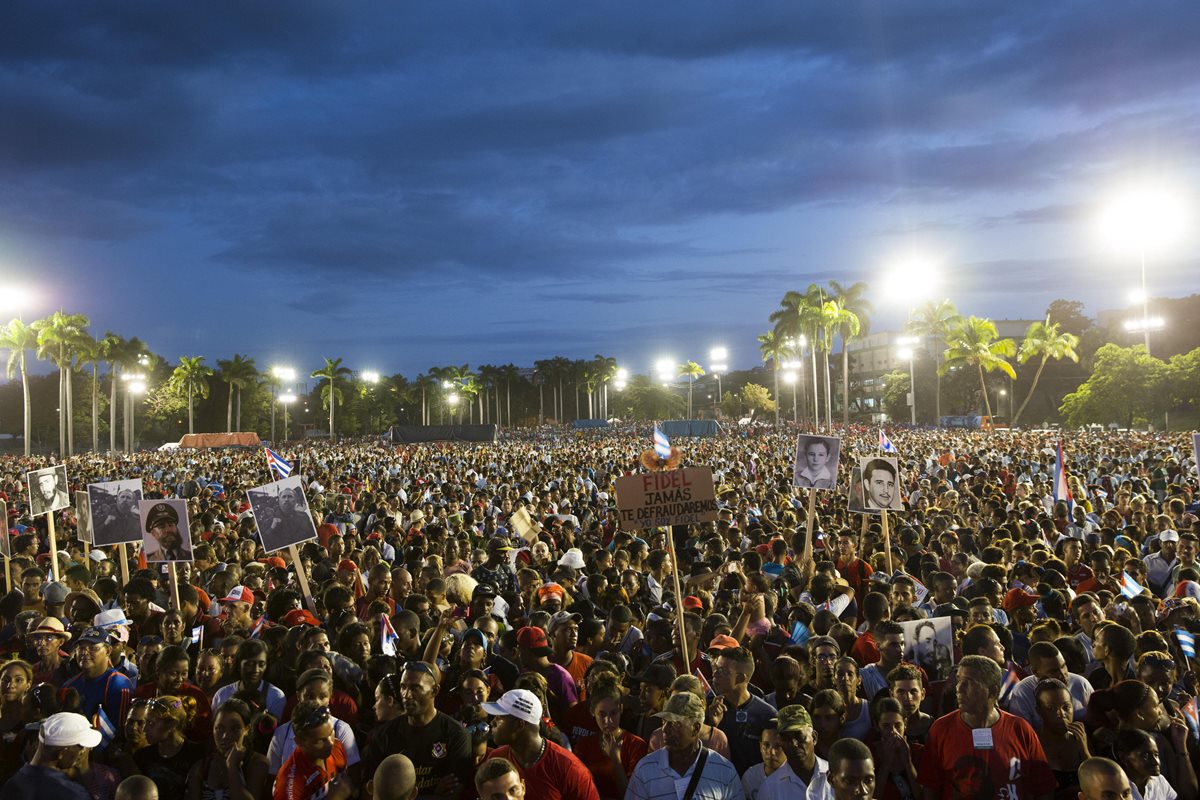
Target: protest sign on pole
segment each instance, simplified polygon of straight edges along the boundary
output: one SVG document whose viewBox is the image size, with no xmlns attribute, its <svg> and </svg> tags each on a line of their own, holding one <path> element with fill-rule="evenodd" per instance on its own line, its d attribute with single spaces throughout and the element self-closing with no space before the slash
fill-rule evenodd
<svg viewBox="0 0 1200 800">
<path fill-rule="evenodd" d="M 92 542 L 93 536 L 88 495 L 87 491 L 76 491 L 74 495 L 77 526 L 77 536 L 83 545 L 84 555 L 88 554 L 89 546 Z"/>
<path fill-rule="evenodd" d="M 138 508 L 143 534 L 142 538 L 143 552 L 148 563 L 158 563 L 182 561 L 192 561 L 192 542 L 186 501 L 181 499 L 154 499 L 139 501 Z"/>
<path fill-rule="evenodd" d="M 510 518 L 513 529 L 528 543 L 532 545 L 537 538 L 537 529 L 532 520 L 526 507 L 522 506 L 512 513 Z"/>
<path fill-rule="evenodd" d="M 143 499 L 142 483 L 140 479 L 123 480 L 88 484 L 87 493 L 93 545 L 98 547 L 142 541 L 142 531 L 137 504 Z"/>
<path fill-rule="evenodd" d="M 34 517 L 58 511 L 70 505 L 66 465 L 56 465 L 27 473 L 27 484 L 30 506 L 30 515 Z"/>
<path fill-rule="evenodd" d="M 691 467 L 677 470 L 624 476 L 616 479 L 616 496 L 620 529 L 635 530 L 716 521 L 718 514 L 712 471 L 706 467 Z"/>
<path fill-rule="evenodd" d="M 836 489 L 841 450 L 841 440 L 835 436 L 800 435 L 797 440 L 794 462 L 793 477 L 793 487 L 830 490 Z"/>
<path fill-rule="evenodd" d="M 318 538 L 300 476 L 293 476 L 284 479 L 249 489 L 246 493 L 264 551 L 269 554 Z"/>
</svg>

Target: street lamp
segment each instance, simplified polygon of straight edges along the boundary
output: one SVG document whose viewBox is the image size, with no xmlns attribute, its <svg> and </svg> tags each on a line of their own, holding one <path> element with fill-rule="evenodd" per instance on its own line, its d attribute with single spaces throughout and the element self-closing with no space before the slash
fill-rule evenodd
<svg viewBox="0 0 1200 800">
<path fill-rule="evenodd" d="M 284 441 L 287 441 L 289 436 L 288 411 L 288 406 L 297 401 L 297 396 L 290 392 L 279 396 L 278 401 L 284 408 Z"/>
<path fill-rule="evenodd" d="M 276 430 L 275 418 L 276 416 L 277 390 L 280 382 L 293 382 L 296 377 L 295 369 L 290 367 L 282 366 L 275 366 L 271 368 L 270 373 L 274 379 L 271 383 L 272 393 L 271 418 L 271 441 L 275 442 Z"/>
<path fill-rule="evenodd" d="M 724 347 L 716 347 L 711 350 L 710 355 L 712 362 L 710 369 L 716 376 L 718 384 L 718 406 L 723 395 L 721 375 L 728 371 L 727 361 L 728 355 L 728 350 Z"/>
<path fill-rule="evenodd" d="M 794 423 L 798 423 L 798 406 L 797 397 L 798 389 L 797 385 L 798 379 L 798 373 L 790 371 L 783 374 L 784 381 L 792 386 L 793 390 L 793 419 Z"/>
<path fill-rule="evenodd" d="M 902 346 L 898 353 L 898 357 L 902 360 L 908 360 L 910 368 L 910 391 L 907 400 L 911 410 L 910 415 L 911 425 L 916 426 L 915 387 L 915 372 L 914 368 L 915 346 L 920 341 L 919 337 L 909 336 L 897 338 L 897 344 Z"/>
<path fill-rule="evenodd" d="M 1189 220 L 1185 205 L 1175 193 L 1165 187 L 1143 183 L 1125 189 L 1111 200 L 1101 213 L 1098 222 L 1100 232 L 1109 245 L 1128 254 L 1136 253 L 1140 264 L 1140 289 L 1138 296 L 1142 310 L 1142 323 L 1138 328 L 1143 334 L 1145 347 L 1150 353 L 1150 332 L 1156 329 L 1149 315 L 1146 264 L 1148 252 L 1157 254 L 1180 239 L 1187 229 Z"/>
<path fill-rule="evenodd" d="M 372 384 L 377 384 L 380 380 L 380 373 L 373 371 L 365 371 L 361 373 L 362 379 L 366 382 Z"/>
<path fill-rule="evenodd" d="M 147 388 L 145 376 L 137 373 L 127 373 L 122 375 L 122 379 L 126 382 L 127 400 L 127 406 L 129 410 L 129 423 L 127 427 L 127 435 L 128 441 L 126 447 L 126 452 L 131 452 L 134 446 L 135 436 L 136 407 L 132 399 L 145 393 Z"/>
<path fill-rule="evenodd" d="M 28 289 L 18 286 L 4 287 L 0 294 L 0 314 L 15 313 L 20 319 L 20 313 L 31 304 L 34 295 Z"/>
</svg>

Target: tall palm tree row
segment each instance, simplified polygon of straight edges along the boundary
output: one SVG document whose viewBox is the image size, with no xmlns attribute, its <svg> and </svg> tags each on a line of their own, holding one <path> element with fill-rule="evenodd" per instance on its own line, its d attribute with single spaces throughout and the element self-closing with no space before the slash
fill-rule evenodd
<svg viewBox="0 0 1200 800">
<path fill-rule="evenodd" d="M 180 357 L 180 363 L 175 369 L 171 377 L 171 381 L 175 388 L 182 393 L 186 393 L 188 400 L 188 434 L 194 433 L 194 397 L 198 395 L 203 399 L 208 397 L 209 393 L 208 377 L 213 376 L 213 369 L 203 364 L 205 359 L 202 355 L 194 357 Z"/>
<path fill-rule="evenodd" d="M 791 349 L 785 344 L 785 340 L 777 334 L 775 330 L 771 330 L 757 337 L 761 357 L 764 364 L 771 363 L 774 383 L 773 398 L 775 402 L 775 421 L 778 422 L 779 414 L 779 369 L 781 365 L 791 354 Z"/>
<path fill-rule="evenodd" d="M 351 370 L 343 365 L 343 358 L 332 359 L 324 358 L 325 364 L 321 369 L 313 371 L 309 377 L 327 381 L 321 391 L 323 404 L 327 406 L 329 413 L 329 435 L 332 440 L 335 434 L 335 406 L 342 401 L 344 396 L 341 388 L 336 385 L 339 380 L 348 380 L 351 375 Z"/>
<path fill-rule="evenodd" d="M 241 406 L 242 394 L 245 389 L 255 385 L 259 379 L 259 375 L 254 359 L 235 353 L 232 359 L 226 360 L 218 360 L 218 366 L 221 371 L 221 379 L 229 385 L 229 390 L 227 410 L 227 432 L 241 431 Z M 236 393 L 236 419 L 234 413 Z"/>
<path fill-rule="evenodd" d="M 861 280 L 846 286 L 833 279 L 829 284 L 830 291 L 835 301 L 840 305 L 842 312 L 838 331 L 842 345 L 842 401 L 843 425 L 849 425 L 849 342 L 855 338 L 868 335 L 870 325 L 870 317 L 874 312 L 873 306 L 866 298 L 868 285 Z"/>
<path fill-rule="evenodd" d="M 1017 347 L 1014 340 L 1008 338 L 1000 339 L 995 323 L 989 319 L 971 316 L 957 319 L 949 330 L 944 360 L 941 369 L 943 373 L 954 367 L 974 368 L 978 374 L 983 401 L 984 413 L 990 419 L 992 415 L 989 396 L 984 378 L 984 372 L 1001 371 L 1014 381 L 1016 376 L 1014 369 L 1007 359 L 1016 355 Z"/>
<path fill-rule="evenodd" d="M 943 374 L 942 366 L 943 352 L 947 345 L 950 330 L 959 324 L 961 318 L 954 304 L 948 299 L 925 302 L 917 307 L 910 317 L 907 328 L 912 333 L 920 337 L 933 340 L 936 363 L 935 419 L 940 426 L 941 415 L 941 385 Z"/>
<path fill-rule="evenodd" d="M 1058 323 L 1052 323 L 1048 314 L 1044 322 L 1036 322 L 1030 325 L 1027 331 L 1017 354 L 1018 363 L 1023 364 L 1032 359 L 1038 359 L 1038 366 L 1032 382 L 1027 394 L 1009 424 L 1015 426 L 1033 396 L 1047 361 L 1051 359 L 1057 360 L 1068 359 L 1077 363 L 1080 359 L 1076 348 L 1079 344 L 1079 336 L 1062 331 Z"/>
</svg>

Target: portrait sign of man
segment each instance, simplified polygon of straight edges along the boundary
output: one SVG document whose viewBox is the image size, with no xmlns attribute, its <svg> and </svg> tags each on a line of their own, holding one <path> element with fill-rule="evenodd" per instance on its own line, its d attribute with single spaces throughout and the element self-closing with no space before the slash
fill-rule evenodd
<svg viewBox="0 0 1200 800">
<path fill-rule="evenodd" d="M 139 511 L 144 533 L 142 541 L 147 562 L 169 562 L 193 560 L 186 504 L 184 500 L 142 500 L 139 504 Z"/>
<path fill-rule="evenodd" d="M 296 475 L 282 480 L 247 490 L 247 495 L 264 550 L 269 553 L 285 549 L 291 545 L 316 539 L 317 534 L 303 488 L 302 479 Z"/>
<path fill-rule="evenodd" d="M 88 484 L 88 503 L 92 522 L 93 544 L 97 546 L 107 546 L 116 544 L 141 542 L 143 530 L 139 514 L 139 503 L 142 498 L 142 485 L 139 479 L 125 480 Z"/>
<path fill-rule="evenodd" d="M 795 460 L 793 485 L 797 487 L 821 489 L 835 489 L 837 482 L 837 475 L 840 456 L 840 439 L 835 437 L 802 435 L 798 439 Z"/>
<path fill-rule="evenodd" d="M 904 659 L 923 668 L 931 681 L 948 679 L 953 662 L 953 652 L 952 647 L 953 637 L 951 617 L 937 617 L 929 619 L 904 621 L 901 624 L 905 631 L 905 641 L 910 643 Z"/>
<path fill-rule="evenodd" d="M 29 472 L 27 476 L 29 489 L 31 515 L 36 516 L 54 512 L 70 506 L 70 499 L 67 489 L 67 474 L 65 465 L 56 466 Z"/>
<path fill-rule="evenodd" d="M 860 460 L 865 509 L 903 511 L 903 496 L 897 458 L 871 457 Z"/>
<path fill-rule="evenodd" d="M 92 543 L 93 539 L 88 493 L 85 491 L 78 491 L 74 493 L 75 497 L 75 504 L 77 523 L 77 530 L 80 541 Z"/>
</svg>

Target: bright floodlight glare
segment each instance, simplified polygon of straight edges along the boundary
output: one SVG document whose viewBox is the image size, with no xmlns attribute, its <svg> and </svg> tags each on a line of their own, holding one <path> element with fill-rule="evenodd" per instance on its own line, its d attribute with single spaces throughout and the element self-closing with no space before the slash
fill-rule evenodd
<svg viewBox="0 0 1200 800">
<path fill-rule="evenodd" d="M 447 380 L 443 380 L 442 384 L 443 388 L 449 388 L 453 385 L 451 381 Z"/>
<path fill-rule="evenodd" d="M 620 391 L 625 389 L 627 385 L 626 381 L 622 379 L 617 379 L 614 383 L 616 390 Z"/>
<path fill-rule="evenodd" d="M 910 255 L 894 262 L 887 270 L 883 286 L 885 296 L 889 303 L 902 306 L 911 306 L 929 297 L 940 286 L 940 271 L 932 259 L 922 256 Z"/>
<path fill-rule="evenodd" d="M 711 371 L 715 373 L 726 373 L 728 369 L 726 364 L 723 363 L 719 364 L 715 364 L 711 366 Z"/>
<path fill-rule="evenodd" d="M 897 338 L 896 344 L 902 346 L 910 346 L 918 344 L 920 340 L 919 337 L 913 336 L 902 336 Z"/>
<path fill-rule="evenodd" d="M 1147 301 L 1147 295 L 1140 287 L 1130 290 L 1129 295 L 1129 302 L 1133 305 L 1140 305 Z"/>
<path fill-rule="evenodd" d="M 374 384 L 379 382 L 380 378 L 380 373 L 373 371 L 365 371 L 361 373 L 362 379 L 366 382 Z"/>
<path fill-rule="evenodd" d="M 32 294 L 28 289 L 18 286 L 4 287 L 0 292 L 0 313 L 18 313 L 30 306 L 32 299 Z"/>
<path fill-rule="evenodd" d="M 728 351 L 726 347 L 716 347 L 711 350 L 710 357 L 713 361 L 724 362 L 728 356 Z"/>
<path fill-rule="evenodd" d="M 661 358 L 656 363 L 656 371 L 659 377 L 667 379 L 674 377 L 675 371 L 675 364 L 674 359 L 666 358 Z"/>
<path fill-rule="evenodd" d="M 287 393 L 282 395 L 278 398 L 280 403 L 287 404 L 293 403 L 297 400 L 297 396 L 291 393 Z"/>
<path fill-rule="evenodd" d="M 122 380 L 129 382 L 141 382 L 145 380 L 145 376 L 139 373 L 125 373 L 121 375 Z"/>
<path fill-rule="evenodd" d="M 131 381 L 128 385 L 127 389 L 130 394 L 139 395 L 145 392 L 147 387 L 144 381 Z"/>
<path fill-rule="evenodd" d="M 457 404 L 459 400 L 459 396 L 455 393 L 451 393 L 447 399 L 450 405 L 453 406 Z"/>
<path fill-rule="evenodd" d="M 1165 321 L 1163 317 L 1159 316 L 1155 316 L 1144 319 L 1140 318 L 1127 320 L 1124 324 L 1125 330 L 1129 332 L 1157 331 L 1165 328 Z"/>
<path fill-rule="evenodd" d="M 793 372 L 787 372 L 782 376 L 785 382 L 789 384 L 794 384 L 797 380 L 797 374 Z"/>
<path fill-rule="evenodd" d="M 1169 247 L 1181 239 L 1187 230 L 1188 216 L 1186 204 L 1176 192 L 1167 187 L 1144 182 L 1126 188 L 1116 193 L 1100 214 L 1097 222 L 1099 233 L 1109 245 L 1129 254 L 1156 252 Z"/>
<path fill-rule="evenodd" d="M 787 369 L 791 370 L 795 370 L 800 369 L 803 365 L 800 360 L 790 360 L 784 362 L 783 366 Z"/>
<path fill-rule="evenodd" d="M 902 360 L 910 360 L 913 356 L 913 349 L 905 347 L 907 348 L 900 348 L 897 352 L 898 357 Z"/>
<path fill-rule="evenodd" d="M 291 367 L 281 366 L 272 367 L 271 374 L 275 377 L 283 381 L 294 381 L 296 377 L 295 369 Z"/>
<path fill-rule="evenodd" d="M 627 381 L 629 377 L 629 373 L 628 369 L 624 368 L 618 368 L 615 377 L 617 381 L 622 382 Z"/>
</svg>

